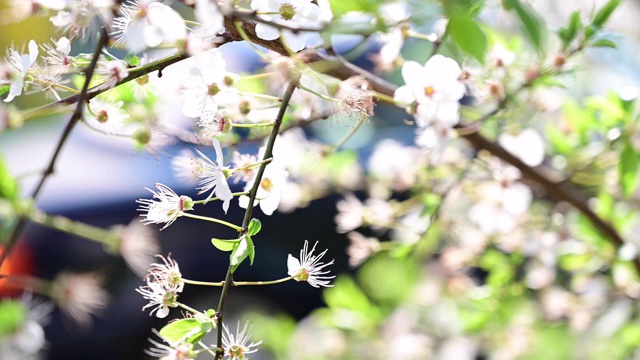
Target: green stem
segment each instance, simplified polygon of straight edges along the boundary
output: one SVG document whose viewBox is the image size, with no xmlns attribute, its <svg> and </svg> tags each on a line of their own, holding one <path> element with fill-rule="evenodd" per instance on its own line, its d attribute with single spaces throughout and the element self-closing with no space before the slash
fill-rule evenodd
<svg viewBox="0 0 640 360">
<path fill-rule="evenodd" d="M 291 80 L 282 98 L 282 102 L 271 133 L 267 143 L 265 153 L 263 157 L 263 162 L 260 166 L 252 187 L 249 193 L 249 199 L 242 225 L 243 230 L 248 228 L 251 218 L 257 191 L 266 167 L 268 164 L 265 160 L 273 158 L 273 149 L 281 124 L 294 91 L 297 87 L 299 78 Z M 233 266 L 230 264 L 228 268 L 218 305 L 217 312 L 217 325 L 218 330 L 217 335 L 217 347 L 221 349 L 222 345 L 222 329 L 224 309 L 229 290 L 233 282 Z M 216 352 L 216 360 L 222 358 L 223 352 L 220 350 Z"/>
<path fill-rule="evenodd" d="M 201 220 L 212 222 L 227 226 L 239 232 L 243 232 L 243 228 L 228 222 L 214 218 L 202 216 L 197 215 L 185 212 L 182 212 L 181 215 L 182 216 L 188 217 L 196 219 Z"/>
<path fill-rule="evenodd" d="M 200 312 L 190 307 L 189 306 L 179 302 L 177 303 L 179 307 L 188 311 L 194 314 L 199 314 Z"/>
<path fill-rule="evenodd" d="M 361 115 L 358 120 L 348 133 L 333 146 L 331 150 L 336 151 L 353 136 L 366 120 L 369 117 L 365 114 L 361 114 Z"/>
<path fill-rule="evenodd" d="M 266 281 L 251 281 L 237 282 L 233 281 L 231 286 L 252 286 L 271 285 L 285 282 L 294 278 L 290 277 L 287 277 L 281 279 Z M 224 286 L 224 281 L 218 282 L 208 282 L 192 280 L 182 278 L 182 281 L 187 284 L 204 286 L 219 287 Z"/>
<path fill-rule="evenodd" d="M 203 204 L 206 202 L 221 200 L 217 197 L 212 197 L 212 198 L 208 200 L 202 199 L 204 200 L 197 200 L 193 201 L 193 204 Z M 246 192 L 235 192 L 237 193 L 232 193 L 232 196 L 235 197 L 240 196 L 247 195 L 250 193 Z"/>
<path fill-rule="evenodd" d="M 333 102 L 339 102 L 339 100 L 323 94 L 317 92 L 305 86 L 300 84 L 298 87 L 302 90 L 303 90 L 319 97 L 325 100 Z"/>
<path fill-rule="evenodd" d="M 99 227 L 76 221 L 70 219 L 59 215 L 53 216 L 39 210 L 33 210 L 28 215 L 30 220 L 34 222 L 62 232 L 77 236 L 105 245 L 111 249 L 117 241 L 119 237 L 114 232 Z"/>
<path fill-rule="evenodd" d="M 245 96 L 257 98 L 279 102 L 282 100 L 278 97 L 273 96 L 264 94 L 253 93 L 239 92 L 240 95 Z"/>
<path fill-rule="evenodd" d="M 267 123 L 252 124 L 236 123 L 232 123 L 232 125 L 230 126 L 237 128 L 259 128 L 272 126 L 275 124 L 271 122 Z"/>
</svg>

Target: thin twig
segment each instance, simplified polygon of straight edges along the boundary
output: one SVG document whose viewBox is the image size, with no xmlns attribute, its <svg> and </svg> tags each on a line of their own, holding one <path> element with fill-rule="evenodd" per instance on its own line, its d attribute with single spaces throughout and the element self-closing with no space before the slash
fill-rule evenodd
<svg viewBox="0 0 640 360">
<path fill-rule="evenodd" d="M 293 79 L 289 84 L 282 98 L 282 102 L 277 116 L 274 122 L 274 126 L 266 145 L 265 153 L 263 157 L 263 162 L 260 166 L 255 178 L 253 185 L 249 192 L 249 199 L 242 225 L 245 233 L 249 226 L 251 220 L 254 203 L 262 177 L 268 164 L 265 160 L 273 158 L 273 147 L 285 114 L 292 96 L 298 84 L 298 79 Z M 217 348 L 222 349 L 222 328 L 224 307 L 229 290 L 233 283 L 233 266 L 230 264 L 226 274 L 217 309 Z M 217 350 L 216 359 L 222 358 L 223 354 L 223 350 Z"/>
</svg>

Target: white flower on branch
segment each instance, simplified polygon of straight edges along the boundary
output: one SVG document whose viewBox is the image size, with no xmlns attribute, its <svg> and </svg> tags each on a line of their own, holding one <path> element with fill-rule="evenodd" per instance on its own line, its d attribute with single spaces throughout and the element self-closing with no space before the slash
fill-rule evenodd
<svg viewBox="0 0 640 360">
<path fill-rule="evenodd" d="M 240 322 L 238 322 L 235 335 L 231 333 L 227 325 L 223 323 L 222 345 L 224 356 L 230 360 L 244 360 L 248 359 L 245 355 L 257 352 L 259 348 L 257 348 L 263 341 L 255 342 L 251 342 L 251 329 L 246 322 L 241 331 Z"/>
<path fill-rule="evenodd" d="M 13 49 L 9 49 L 9 52 L 7 61 L 9 65 L 9 76 L 3 76 L 0 79 L 0 85 L 10 84 L 10 88 L 8 96 L 4 100 L 4 102 L 10 102 L 17 96 L 21 95 L 23 90 L 26 86 L 25 82 L 25 78 L 27 74 L 36 61 L 39 52 L 38 47 L 35 41 L 31 40 L 28 46 L 29 50 L 29 54 L 20 54 Z"/>
<path fill-rule="evenodd" d="M 195 118 L 200 116 L 206 111 L 216 112 L 221 105 L 229 105 L 237 103 L 238 99 L 238 91 L 231 86 L 235 80 L 234 75 L 226 72 L 226 64 L 219 49 L 212 49 L 197 56 L 196 60 L 198 64 L 190 69 L 190 75 L 184 85 L 183 95 L 184 101 L 182 109 L 184 115 Z"/>
<path fill-rule="evenodd" d="M 156 192 L 148 188 L 145 188 L 153 194 L 153 199 L 139 199 L 135 201 L 141 205 L 138 211 L 146 212 L 140 215 L 144 217 L 142 221 L 145 225 L 150 223 L 159 224 L 165 223 L 165 225 L 161 230 L 169 226 L 185 211 L 191 210 L 193 205 L 192 199 L 187 196 L 178 196 L 172 189 L 165 185 L 157 182 L 155 186 L 160 191 Z"/>
<path fill-rule="evenodd" d="M 313 1 L 307 0 L 252 0 L 251 4 L 251 8 L 261 13 L 276 15 L 261 15 L 261 17 L 267 20 L 290 27 L 314 27 L 319 28 L 321 22 L 330 21 L 332 16 L 328 6 L 326 0 Z M 261 23 L 256 23 L 256 33 L 259 38 L 266 40 L 274 40 L 278 38 L 282 35 L 284 41 L 291 50 L 296 52 L 303 49 L 307 44 L 308 32 L 301 31 L 297 32 L 287 29 L 282 29 L 269 25 Z"/>
<path fill-rule="evenodd" d="M 88 109 L 91 111 L 86 112 L 86 120 L 93 126 L 94 126 L 108 134 L 112 134 L 117 130 L 122 128 L 125 120 L 130 117 L 127 113 L 122 111 L 123 101 L 111 102 L 96 98 L 89 101 Z"/>
<path fill-rule="evenodd" d="M 111 23 L 113 2 L 112 0 L 75 0 L 73 1 L 38 1 L 46 8 L 50 8 L 58 11 L 55 16 L 49 18 L 52 24 L 60 29 L 64 33 L 68 33 L 72 39 L 78 36 L 84 39 L 87 28 L 92 25 L 97 25 L 99 21 L 95 21 L 96 15 L 100 16 L 102 22 Z M 90 35 L 93 32 L 89 31 Z"/>
<path fill-rule="evenodd" d="M 241 181 L 245 182 L 251 180 L 255 176 L 255 172 L 257 167 L 250 166 L 254 164 L 259 161 L 256 156 L 249 154 L 242 154 L 237 151 L 233 153 L 232 160 L 234 170 L 233 175 L 234 179 L 234 183 Z"/>
<path fill-rule="evenodd" d="M 205 204 L 212 198 L 214 194 L 221 200 L 223 201 L 223 211 L 227 212 L 232 198 L 233 196 L 229 187 L 223 168 L 223 154 L 218 140 L 213 138 L 213 144 L 216 154 L 216 162 L 213 161 L 197 149 L 195 150 L 200 156 L 202 160 L 202 167 L 196 171 L 196 175 L 201 179 L 199 183 L 201 186 L 197 188 L 201 194 L 212 190 L 205 200 Z"/>
<path fill-rule="evenodd" d="M 172 158 L 171 162 L 174 174 L 178 179 L 185 183 L 190 185 L 197 184 L 199 180 L 197 173 L 205 164 L 204 160 L 196 157 L 190 149 L 182 149 L 178 155 Z"/>
<path fill-rule="evenodd" d="M 105 308 L 107 304 L 109 296 L 107 292 L 101 287 L 102 277 L 96 273 L 84 273 L 80 274 L 62 273 L 56 277 L 53 283 L 52 297 L 64 313 L 66 314 L 78 324 L 83 327 L 90 325 L 91 321 L 91 315 L 95 315 L 99 311 Z"/>
<path fill-rule="evenodd" d="M 195 16 L 197 21 L 202 25 L 200 29 L 203 32 L 204 36 L 214 36 L 221 32 L 224 28 L 224 17 L 218 7 L 220 6 L 217 1 L 205 0 L 195 0 Z"/>
<path fill-rule="evenodd" d="M 177 292 L 182 292 L 184 287 L 184 282 L 177 262 L 171 258 L 171 253 L 166 258 L 160 254 L 155 256 L 162 259 L 163 263 L 152 263 L 145 278 L 149 282 L 161 283 L 164 288 L 173 288 Z"/>
<path fill-rule="evenodd" d="M 128 76 L 128 72 L 127 65 L 124 61 L 118 60 L 100 60 L 96 68 L 96 75 L 100 75 L 105 81 L 103 85 L 107 88 L 111 88 L 115 87 L 118 83 Z"/>
<path fill-rule="evenodd" d="M 406 85 L 399 87 L 394 94 L 394 99 L 399 102 L 407 104 L 417 103 L 416 120 L 418 126 L 423 127 L 436 120 L 452 126 L 459 122 L 459 100 L 463 97 L 466 90 L 464 85 L 459 79 L 461 72 L 460 66 L 452 59 L 437 54 L 430 58 L 423 66 L 413 61 L 405 62 L 402 69 L 402 75 Z"/>
<path fill-rule="evenodd" d="M 318 242 L 315 243 L 311 251 L 308 251 L 308 241 L 305 240 L 303 248 L 300 252 L 300 259 L 298 259 L 289 254 L 287 262 L 288 271 L 288 275 L 297 281 L 306 281 L 312 286 L 317 288 L 322 287 L 332 287 L 329 280 L 335 278 L 335 276 L 326 276 L 330 271 L 323 271 L 326 267 L 333 264 L 335 260 L 332 260 L 326 264 L 321 262 L 320 259 L 325 255 L 328 250 L 326 250 L 317 255 L 313 255 Z"/>
<path fill-rule="evenodd" d="M 144 299 L 149 300 L 149 303 L 142 307 L 143 311 L 148 308 L 152 308 L 150 315 L 156 314 L 157 318 L 165 318 L 169 313 L 169 308 L 178 306 L 177 302 L 178 292 L 176 288 L 168 286 L 163 282 L 148 282 L 146 286 L 139 287 L 136 291 L 142 295 Z"/>
<path fill-rule="evenodd" d="M 129 51 L 136 52 L 142 51 L 147 47 L 155 47 L 163 44 L 174 46 L 180 41 L 186 39 L 187 33 L 184 20 L 181 15 L 170 7 L 161 3 L 144 0 L 121 6 L 121 16 L 115 19 L 113 25 L 114 31 L 110 34 L 116 37 L 116 43 L 124 43 Z"/>
<path fill-rule="evenodd" d="M 42 45 L 47 54 L 45 58 L 46 63 L 57 73 L 64 73 L 68 72 L 69 68 L 73 66 L 72 59 L 69 55 L 71 50 L 71 44 L 70 40 L 65 37 L 61 37 L 58 41 L 55 42 L 53 46 L 49 44 L 44 44 Z"/>
<path fill-rule="evenodd" d="M 282 191 L 286 188 L 287 183 L 288 173 L 285 169 L 277 164 L 272 164 L 268 164 L 264 172 L 256 193 L 256 198 L 254 205 L 258 204 L 265 215 L 272 215 L 279 205 Z M 244 195 L 239 198 L 239 205 L 243 208 L 247 208 L 249 201 L 249 197 Z M 255 181 L 255 177 L 247 182 L 244 190 L 249 192 Z"/>
<path fill-rule="evenodd" d="M 200 129 L 197 131 L 199 140 L 205 143 L 210 142 L 215 139 L 218 134 L 222 132 L 228 132 L 231 128 L 231 124 L 226 115 L 222 112 L 204 111 L 195 125 Z"/>
</svg>

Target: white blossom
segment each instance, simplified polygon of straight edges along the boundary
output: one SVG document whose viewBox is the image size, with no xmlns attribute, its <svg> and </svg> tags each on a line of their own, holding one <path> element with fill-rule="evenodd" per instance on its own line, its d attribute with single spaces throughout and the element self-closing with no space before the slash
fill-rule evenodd
<svg viewBox="0 0 640 360">
<path fill-rule="evenodd" d="M 145 278 L 148 282 L 153 282 L 160 283 L 167 288 L 173 288 L 178 292 L 182 292 L 184 287 L 184 282 L 177 262 L 172 258 L 170 253 L 166 258 L 160 254 L 155 256 L 162 259 L 163 263 L 154 263 L 150 265 L 148 272 Z"/>
<path fill-rule="evenodd" d="M 91 324 L 91 316 L 96 314 L 107 306 L 109 295 L 101 286 L 102 276 L 96 273 L 84 273 L 78 274 L 66 273 L 62 273 L 55 278 L 53 285 L 52 297 L 60 308 L 65 313 L 83 328 Z"/>
<path fill-rule="evenodd" d="M 319 6 L 318 3 L 326 3 L 326 0 L 321 0 L 314 2 L 307 0 L 252 0 L 251 4 L 251 8 L 261 13 L 276 14 L 274 15 L 261 15 L 262 18 L 290 27 L 319 27 L 321 21 L 329 21 L 331 17 L 330 11 L 327 11 L 328 7 L 324 6 Z M 303 31 L 297 32 L 286 29 L 281 30 L 273 26 L 261 23 L 256 23 L 256 33 L 259 38 L 266 40 L 274 40 L 278 38 L 282 35 L 284 41 L 291 50 L 296 52 L 303 49 L 307 45 L 308 33 Z"/>
<path fill-rule="evenodd" d="M 182 149 L 178 155 L 172 158 L 171 163 L 174 174 L 178 179 L 188 184 L 198 184 L 199 178 L 196 173 L 205 165 L 204 160 L 195 156 L 191 150 L 187 149 Z"/>
<path fill-rule="evenodd" d="M 17 96 L 21 95 L 24 87 L 25 87 L 25 77 L 30 69 L 36 62 L 39 52 L 38 47 L 34 40 L 30 40 L 28 46 L 29 50 L 29 54 L 20 54 L 13 49 L 9 49 L 9 56 L 7 60 L 10 67 L 10 79 L 0 79 L 0 85 L 10 84 L 10 89 L 8 95 L 4 100 L 4 102 L 10 102 Z"/>
<path fill-rule="evenodd" d="M 231 128 L 231 124 L 228 118 L 223 112 L 203 111 L 199 119 L 196 123 L 196 127 L 200 128 L 197 131 L 199 140 L 206 143 L 210 142 L 215 139 L 218 134 L 222 132 L 228 132 Z"/>
<path fill-rule="evenodd" d="M 537 131 L 529 128 L 524 130 L 517 135 L 513 135 L 506 133 L 501 134 L 498 139 L 498 143 L 508 151 L 529 166 L 537 166 L 543 163 L 545 152 L 544 145 L 544 141 Z"/>
<path fill-rule="evenodd" d="M 256 342 L 250 342 L 251 335 L 251 328 L 248 328 L 248 323 L 245 323 L 244 327 L 240 331 L 240 322 L 238 322 L 237 329 L 235 335 L 230 332 L 226 324 L 223 324 L 222 345 L 224 356 L 230 360 L 249 360 L 246 356 L 248 354 L 254 353 L 258 351 L 257 347 L 262 343 L 262 341 Z"/>
<path fill-rule="evenodd" d="M 236 151 L 234 152 L 232 157 L 233 171 L 234 183 L 241 181 L 246 182 L 250 180 L 255 176 L 255 172 L 257 167 L 251 166 L 258 162 L 256 155 L 246 154 L 242 154 Z"/>
<path fill-rule="evenodd" d="M 419 127 L 427 126 L 431 121 L 440 121 L 451 126 L 455 125 L 459 120 L 459 100 L 463 97 L 466 90 L 464 85 L 459 79 L 461 72 L 460 66 L 452 59 L 437 54 L 430 58 L 423 66 L 413 60 L 405 62 L 402 69 L 402 74 L 405 84 L 397 89 L 394 95 L 396 101 L 407 104 L 417 102 L 416 121 Z"/>
<path fill-rule="evenodd" d="M 192 209 L 192 199 L 186 196 L 178 196 L 174 191 L 164 184 L 156 183 L 155 186 L 160 191 L 156 192 L 148 188 L 145 188 L 153 194 L 153 199 L 139 199 L 135 201 L 140 204 L 138 211 L 146 212 L 140 215 L 144 217 L 142 221 L 145 225 L 151 223 L 160 224 L 165 223 L 165 225 L 161 230 L 169 226 L 181 215 L 183 211 L 187 211 Z"/>
<path fill-rule="evenodd" d="M 257 190 L 256 197 L 254 205 L 258 204 L 265 215 L 272 215 L 279 205 L 282 191 L 286 188 L 288 172 L 282 167 L 272 163 L 272 164 L 267 165 Z M 243 208 L 247 208 L 249 201 L 249 197 L 244 195 L 239 198 L 239 205 Z M 244 190 L 248 191 L 252 188 L 255 181 L 255 177 L 248 181 Z"/>
<path fill-rule="evenodd" d="M 124 121 L 129 118 L 128 114 L 122 110 L 123 105 L 123 101 L 112 102 L 96 98 L 91 100 L 90 101 L 88 107 L 90 111 L 86 112 L 86 120 L 93 126 L 109 134 L 116 132 L 116 130 L 121 129 L 124 125 Z"/>
<path fill-rule="evenodd" d="M 153 357 L 159 358 L 162 360 L 190 360 L 195 359 L 196 354 L 193 350 L 193 344 L 183 341 L 176 343 L 171 342 L 161 337 L 157 330 L 156 332 L 168 345 L 149 339 L 149 340 L 154 347 L 145 350 L 145 353 Z"/>
<path fill-rule="evenodd" d="M 196 175 L 201 179 L 199 183 L 200 187 L 197 188 L 201 194 L 212 190 L 205 200 L 205 205 L 214 195 L 223 201 L 223 209 L 226 213 L 228 210 L 230 202 L 233 197 L 223 170 L 223 154 L 218 140 L 214 138 L 213 140 L 213 144 L 216 154 L 216 162 L 213 161 L 197 149 L 195 150 L 200 156 L 203 161 L 200 169 L 196 171 Z"/>
<path fill-rule="evenodd" d="M 118 245 L 119 252 L 132 271 L 137 275 L 143 277 L 148 267 L 152 263 L 154 255 L 160 251 L 160 246 L 157 237 L 157 233 L 155 230 L 145 226 L 135 219 L 126 226 L 122 228 Z"/>
<path fill-rule="evenodd" d="M 115 36 L 117 43 L 124 43 L 129 51 L 136 52 L 142 51 L 147 47 L 156 47 L 163 44 L 168 45 L 175 46 L 178 41 L 186 39 L 187 32 L 184 20 L 181 15 L 170 7 L 161 3 L 146 0 L 135 2 L 131 4 L 122 5 L 121 10 L 121 16 L 115 19 L 113 27 L 116 30 L 111 33 Z"/>
<path fill-rule="evenodd" d="M 6 298 L 0 302 L 0 307 L 4 308 L 5 306 L 18 305 L 14 310 L 22 313 L 22 322 L 14 327 L 6 328 L 0 341 L 0 358 L 4 360 L 24 360 L 39 359 L 38 354 L 46 345 L 45 333 L 43 327 L 49 320 L 49 316 L 53 308 L 51 303 L 34 300 L 30 294 L 24 294 L 19 301 Z"/>
<path fill-rule="evenodd" d="M 178 292 L 176 288 L 172 287 L 167 287 L 165 283 L 157 282 L 148 282 L 146 286 L 139 287 L 136 291 L 142 295 L 144 299 L 149 300 L 149 303 L 142 307 L 143 311 L 148 308 L 152 308 L 150 315 L 156 314 L 157 318 L 165 318 L 169 313 L 169 307 L 177 307 L 177 302 Z"/>
<path fill-rule="evenodd" d="M 111 61 L 101 60 L 96 68 L 96 75 L 99 75 L 103 77 L 105 81 L 102 85 L 107 88 L 112 88 L 119 84 L 119 82 L 126 78 L 128 74 L 127 64 L 121 60 L 109 60 Z"/>
<path fill-rule="evenodd" d="M 317 244 L 316 242 L 310 252 L 308 249 L 308 241 L 305 240 L 303 248 L 300 252 L 300 259 L 298 259 L 289 254 L 287 262 L 288 271 L 288 275 L 297 281 L 306 281 L 312 286 L 317 288 L 322 287 L 332 287 L 329 280 L 334 278 L 336 276 L 326 276 L 330 271 L 323 271 L 325 267 L 334 264 L 334 259 L 325 264 L 319 261 L 325 255 L 328 250 L 326 250 L 317 255 L 313 255 Z"/>
</svg>

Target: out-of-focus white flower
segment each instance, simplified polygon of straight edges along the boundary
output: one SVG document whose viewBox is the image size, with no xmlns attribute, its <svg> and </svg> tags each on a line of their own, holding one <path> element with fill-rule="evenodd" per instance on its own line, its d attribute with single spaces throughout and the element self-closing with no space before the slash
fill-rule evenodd
<svg viewBox="0 0 640 360">
<path fill-rule="evenodd" d="M 84 38 L 87 28 L 92 25 L 96 25 L 101 21 L 95 21 L 96 15 L 101 17 L 102 23 L 111 23 L 113 2 L 112 0 L 76 0 L 72 1 L 64 0 L 37 0 L 45 8 L 57 10 L 57 14 L 49 18 L 52 24 L 60 29 L 64 33 L 68 33 L 71 39 L 78 37 Z"/>
<path fill-rule="evenodd" d="M 63 312 L 76 322 L 80 326 L 85 327 L 91 324 L 91 315 L 95 315 L 107 305 L 109 294 L 101 287 L 102 277 L 96 273 L 84 273 L 78 274 L 62 273 L 55 277 L 53 284 L 52 297 Z"/>
<path fill-rule="evenodd" d="M 199 178 L 196 174 L 205 164 L 204 160 L 195 156 L 191 150 L 187 149 L 182 149 L 178 155 L 172 158 L 171 162 L 175 177 L 188 184 L 198 184 Z"/>
<path fill-rule="evenodd" d="M 494 177 L 497 181 L 486 182 L 479 185 L 477 193 L 481 195 L 481 200 L 471 207 L 468 214 L 470 219 L 477 224 L 485 234 L 506 233 L 513 231 L 517 225 L 517 218 L 526 212 L 530 205 L 532 200 L 532 193 L 530 188 L 523 184 L 517 182 L 520 176 L 519 170 L 509 165 L 503 167 L 498 160 L 490 164 L 494 167 Z"/>
<path fill-rule="evenodd" d="M 328 250 L 326 250 L 317 255 L 313 255 L 318 242 L 315 243 L 311 251 L 308 251 L 308 241 L 305 240 L 303 248 L 300 252 L 300 259 L 298 259 L 289 254 L 287 262 L 288 271 L 288 275 L 297 281 L 306 281 L 312 286 L 317 288 L 322 287 L 332 287 L 329 280 L 335 278 L 335 276 L 326 276 L 330 271 L 323 271 L 324 268 L 334 263 L 334 259 L 325 264 L 319 261 L 325 255 Z"/>
<path fill-rule="evenodd" d="M 224 17 L 220 11 L 218 3 L 208 0 L 195 0 L 195 16 L 197 21 L 202 25 L 201 30 L 205 36 L 214 36 L 221 32 L 224 28 Z"/>
<path fill-rule="evenodd" d="M 235 335 L 230 332 L 226 324 L 223 324 L 222 345 L 224 353 L 224 356 L 230 360 L 243 360 L 248 359 L 245 355 L 257 352 L 259 348 L 257 348 L 263 341 L 255 342 L 251 342 L 251 328 L 248 328 L 248 321 L 240 331 L 240 322 L 238 322 Z"/>
<path fill-rule="evenodd" d="M 507 67 L 513 63 L 515 59 L 515 54 L 507 49 L 501 44 L 496 44 L 490 52 L 490 56 L 492 60 L 494 67 L 499 68 Z"/>
<path fill-rule="evenodd" d="M 449 126 L 437 122 L 433 122 L 430 126 L 416 129 L 416 145 L 423 149 L 428 153 L 431 164 L 436 164 L 440 159 L 448 142 L 453 135 L 453 129 Z"/>
<path fill-rule="evenodd" d="M 237 89 L 232 87 L 233 79 L 233 75 L 226 72 L 226 64 L 219 49 L 212 49 L 201 54 L 196 57 L 197 66 L 190 68 L 190 75 L 184 83 L 184 89 L 182 93 L 184 99 L 184 103 L 182 109 L 184 115 L 195 118 L 200 116 L 206 111 L 217 112 L 220 105 L 228 105 L 237 103 L 239 98 Z"/>
<path fill-rule="evenodd" d="M 30 40 L 28 46 L 29 50 L 29 54 L 20 54 L 13 49 L 9 49 L 9 55 L 7 61 L 10 66 L 10 79 L 0 79 L 0 85 L 10 84 L 10 89 L 8 95 L 4 100 L 4 102 L 10 102 L 17 96 L 21 95 L 22 91 L 25 86 L 25 77 L 30 69 L 36 61 L 39 53 L 38 47 L 34 40 Z"/>
<path fill-rule="evenodd" d="M 226 117 L 224 112 L 203 111 L 199 120 L 195 123 L 198 128 L 198 137 L 201 142 L 208 143 L 215 139 L 218 134 L 222 132 L 228 132 L 231 128 L 231 124 L 228 118 Z"/>
<path fill-rule="evenodd" d="M 536 130 L 528 128 L 524 130 L 517 135 L 502 133 L 498 139 L 498 143 L 502 146 L 509 152 L 524 162 L 527 166 L 537 166 L 543 163 L 545 153 L 544 142 L 542 138 Z"/>
<path fill-rule="evenodd" d="M 143 297 L 145 299 L 150 301 L 142 309 L 143 311 L 148 308 L 152 308 L 150 315 L 156 314 L 157 318 L 165 318 L 169 313 L 169 308 L 178 306 L 177 302 L 178 292 L 176 288 L 172 287 L 167 287 L 165 283 L 155 282 L 148 282 L 146 286 L 142 286 L 136 289 Z"/>
<path fill-rule="evenodd" d="M 267 166 L 264 172 L 256 193 L 256 198 L 254 205 L 258 204 L 265 215 L 272 215 L 279 205 L 282 191 L 286 188 L 288 172 L 282 167 L 272 163 Z M 243 208 L 247 208 L 249 201 L 249 197 L 244 195 L 239 198 L 239 205 Z M 244 191 L 250 191 L 255 181 L 255 176 L 246 184 Z"/>
<path fill-rule="evenodd" d="M 173 288 L 178 292 L 182 292 L 184 287 L 184 282 L 177 262 L 171 258 L 171 253 L 166 258 L 160 254 L 155 256 L 162 259 L 163 263 L 154 263 L 150 265 L 148 272 L 145 278 L 148 283 L 150 282 L 159 283 L 166 288 Z"/>
<path fill-rule="evenodd" d="M 198 189 L 200 194 L 212 190 L 205 200 L 205 204 L 212 198 L 214 194 L 221 200 L 223 201 L 223 209 L 226 213 L 228 210 L 230 202 L 233 197 L 223 170 L 223 156 L 219 141 L 214 138 L 213 140 L 213 144 L 216 154 L 216 162 L 214 162 L 196 148 L 196 151 L 201 157 L 203 161 L 200 169 L 196 171 L 196 175 L 201 179 L 199 183 L 200 187 Z"/>
<path fill-rule="evenodd" d="M 459 120 L 459 100 L 463 97 L 466 90 L 464 85 L 459 79 L 462 70 L 455 60 L 436 54 L 427 61 L 424 66 L 412 61 L 405 62 L 402 69 L 402 75 L 406 85 L 399 87 L 394 94 L 394 99 L 399 102 L 407 104 L 417 103 L 416 114 L 415 118 L 418 126 L 423 127 L 434 121 L 440 121 L 453 127 Z"/>
<path fill-rule="evenodd" d="M 290 27 L 319 27 L 322 21 L 330 21 L 332 16 L 328 6 L 324 6 L 328 2 L 325 0 L 321 0 L 313 2 L 306 0 L 252 0 L 251 5 L 252 9 L 258 11 L 258 14 L 271 14 L 269 15 L 259 15 L 264 19 L 278 23 Z M 281 30 L 275 27 L 257 22 L 256 27 L 256 33 L 259 38 L 266 40 L 274 40 L 282 35 L 284 41 L 291 50 L 296 52 L 303 49 L 307 45 L 308 32 L 296 32 L 286 29 Z"/>
<path fill-rule="evenodd" d="M 421 216 L 421 209 L 417 209 L 400 218 L 396 226 L 394 226 L 392 238 L 397 241 L 404 244 L 414 244 L 419 241 L 422 236 L 430 226 L 432 220 L 427 216 Z"/>
<path fill-rule="evenodd" d="M 349 241 L 349 245 L 346 250 L 349 257 L 349 267 L 354 268 L 359 266 L 370 257 L 380 251 L 381 247 L 378 238 L 366 237 L 359 233 L 351 231 L 347 235 Z"/>
<path fill-rule="evenodd" d="M 256 156 L 249 154 L 242 154 L 237 151 L 233 153 L 232 161 L 233 165 L 233 171 L 234 183 L 241 181 L 245 182 L 251 180 L 251 178 L 255 176 L 255 171 L 256 167 L 252 166 L 259 161 Z"/>
<path fill-rule="evenodd" d="M 156 332 L 168 345 L 149 339 L 149 340 L 154 347 L 145 350 L 145 353 L 153 357 L 159 358 L 162 360 L 193 360 L 198 355 L 193 350 L 193 344 L 184 341 L 177 343 L 173 343 L 163 338 Z"/>
<path fill-rule="evenodd" d="M 125 44 L 128 50 L 135 52 L 143 51 L 147 47 L 155 47 L 161 44 L 175 46 L 178 41 L 186 38 L 187 34 L 186 27 L 183 19 L 180 14 L 168 6 L 158 2 L 153 2 L 146 0 L 127 5 L 121 5 L 121 16 L 115 19 L 113 27 L 115 30 L 110 34 L 115 36 L 117 42 Z"/>
<path fill-rule="evenodd" d="M 409 189 L 414 183 L 417 167 L 417 160 L 420 152 L 418 148 L 411 146 L 405 146 L 397 141 L 392 139 L 385 139 L 377 143 L 368 162 L 368 169 L 370 174 L 384 186 L 397 191 L 403 191 Z"/>
<path fill-rule="evenodd" d="M 24 360 L 39 359 L 38 354 L 46 345 L 45 333 L 43 327 L 49 320 L 49 316 L 54 306 L 48 302 L 42 302 L 34 300 L 30 294 L 25 294 L 19 301 L 7 298 L 0 300 L 0 312 L 7 314 L 10 312 L 18 313 L 12 319 L 22 319 L 21 323 L 12 324 L 6 323 L 4 329 L 9 331 L 3 332 L 3 336 L 0 340 L 0 358 L 4 360 Z"/>
<path fill-rule="evenodd" d="M 98 63 L 96 70 L 96 74 L 102 76 L 106 81 L 102 84 L 107 88 L 111 88 L 115 87 L 118 83 L 128 76 L 127 64 L 123 61 L 119 60 L 104 61 L 104 60 Z"/>
<path fill-rule="evenodd" d="M 108 134 L 114 133 L 117 130 L 123 128 L 124 122 L 129 116 L 126 112 L 122 111 L 123 101 L 111 102 L 104 100 L 95 98 L 95 99 L 90 100 L 88 107 L 90 111 L 86 113 L 86 120 L 91 122 L 95 126 Z"/>
<path fill-rule="evenodd" d="M 126 226 L 122 228 L 120 235 L 118 250 L 121 255 L 127 264 L 136 275 L 142 277 L 145 273 L 152 262 L 154 255 L 160 252 L 160 246 L 158 242 L 156 231 L 143 225 L 136 218 Z"/>
<path fill-rule="evenodd" d="M 346 233 L 361 226 L 363 222 L 365 208 L 363 203 L 352 193 L 347 193 L 343 200 L 338 201 L 336 205 L 338 213 L 335 217 L 335 222 L 337 227 L 336 231 L 339 233 Z"/>
<path fill-rule="evenodd" d="M 135 201 L 141 205 L 138 211 L 147 212 L 140 215 L 145 218 L 141 221 L 146 225 L 152 223 L 158 224 L 167 223 L 161 230 L 169 226 L 185 211 L 191 210 L 193 204 L 192 199 L 186 196 L 178 196 L 174 191 L 164 184 L 156 183 L 155 186 L 160 191 L 156 192 L 148 188 L 145 188 L 153 194 L 153 199 L 139 199 Z"/>
</svg>

